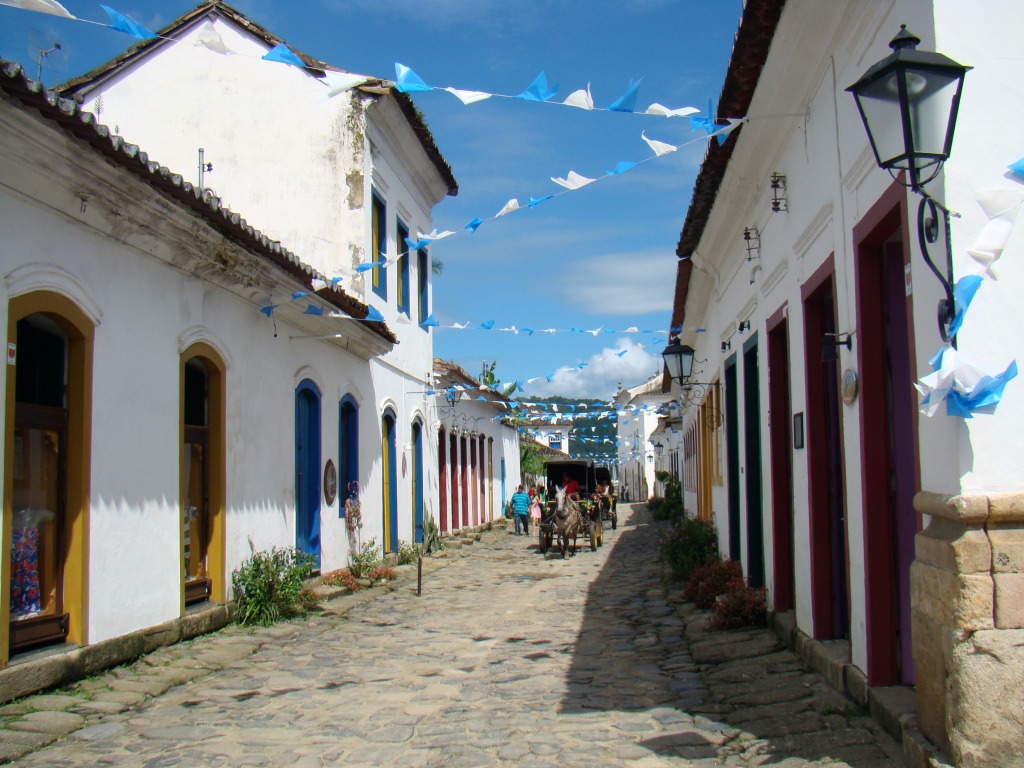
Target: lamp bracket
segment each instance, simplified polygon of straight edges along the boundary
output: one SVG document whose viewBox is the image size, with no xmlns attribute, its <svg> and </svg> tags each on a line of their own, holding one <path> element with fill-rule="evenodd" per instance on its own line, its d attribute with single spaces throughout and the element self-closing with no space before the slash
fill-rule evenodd
<svg viewBox="0 0 1024 768">
<path fill-rule="evenodd" d="M 955 335 L 950 333 L 949 327 L 955 316 L 955 301 L 953 293 L 954 278 L 950 226 L 950 219 L 954 214 L 928 194 L 923 188 L 915 187 L 914 191 L 921 196 L 918 211 L 918 237 L 921 254 L 926 264 L 942 286 L 945 296 L 938 304 L 937 318 L 941 339 L 946 342 L 952 342 L 955 348 Z M 928 246 L 939 241 L 938 224 L 940 213 L 943 225 L 946 256 L 945 275 L 932 259 Z"/>
</svg>

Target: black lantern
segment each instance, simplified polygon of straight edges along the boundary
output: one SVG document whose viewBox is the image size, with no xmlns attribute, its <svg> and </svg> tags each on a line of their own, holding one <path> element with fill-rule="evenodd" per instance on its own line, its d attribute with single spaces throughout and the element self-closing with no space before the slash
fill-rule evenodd
<svg viewBox="0 0 1024 768">
<path fill-rule="evenodd" d="M 854 84 L 846 89 L 854 95 L 878 165 L 897 179 L 900 171 L 906 171 L 908 181 L 903 182 L 921 197 L 918 212 L 918 239 L 922 255 L 927 265 L 942 285 L 945 295 L 938 307 L 938 323 L 942 340 L 955 342 L 949 328 L 955 316 L 954 279 L 949 221 L 951 212 L 924 191 L 924 186 L 938 174 L 950 153 L 965 73 L 970 69 L 939 53 L 916 50 L 920 40 L 902 25 L 900 31 L 890 43 L 893 53 L 874 65 Z M 927 245 L 937 243 L 940 235 L 938 223 L 940 211 L 942 216 L 946 255 L 945 274 L 932 260 Z"/>
<path fill-rule="evenodd" d="M 673 338 L 668 346 L 663 350 L 662 355 L 670 378 L 681 384 L 691 376 L 694 359 L 695 350 L 687 345 L 680 344 L 678 338 Z"/>
<path fill-rule="evenodd" d="M 462 397 L 463 391 L 452 386 L 449 386 L 445 391 L 445 398 L 449 406 L 450 407 L 454 407 Z"/>
<path fill-rule="evenodd" d="M 663 444 L 657 442 L 654 446 L 654 451 L 656 456 L 659 457 L 663 456 L 665 448 Z"/>
<path fill-rule="evenodd" d="M 857 82 L 846 89 L 854 95 L 878 165 L 896 175 L 901 169 L 906 171 L 912 188 L 916 190 L 935 177 L 950 154 L 964 77 L 969 68 L 939 53 L 916 50 L 920 40 L 902 25 L 900 31 L 889 44 L 894 52 L 871 67 Z"/>
</svg>

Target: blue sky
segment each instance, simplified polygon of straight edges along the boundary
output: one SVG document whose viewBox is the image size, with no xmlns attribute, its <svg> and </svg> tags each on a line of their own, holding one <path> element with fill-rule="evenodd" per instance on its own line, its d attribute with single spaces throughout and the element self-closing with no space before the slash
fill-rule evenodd
<svg viewBox="0 0 1024 768">
<path fill-rule="evenodd" d="M 271 0 L 236 0 L 232 5 L 295 48 L 349 71 L 393 79 L 395 61 L 410 66 L 427 84 L 507 94 L 521 93 L 542 69 L 560 89 L 552 102 L 590 84 L 596 106 L 607 106 L 624 92 L 632 79 L 642 78 L 636 109 L 658 102 L 671 108 L 693 106 L 704 110 L 720 91 L 741 11 L 741 0 L 552 0 L 306 0 L 300 3 Z M 444 262 L 444 273 L 434 281 L 434 313 L 442 325 L 495 320 L 495 327 L 663 329 L 669 324 L 676 263 L 675 248 L 706 143 L 701 141 L 603 181 L 434 244 L 431 253 Z M 412 94 L 460 186 L 460 194 L 435 207 L 434 224 L 440 230 L 460 230 L 470 219 L 492 217 L 511 197 L 526 201 L 562 191 L 549 178 L 565 176 L 570 169 L 593 179 L 621 160 L 640 161 L 654 155 L 640 135 L 679 146 L 699 137 L 685 119 L 590 111 L 521 100 L 493 99 L 466 106 L 445 92 Z M 617 382 L 633 386 L 658 370 L 665 334 L 517 334 L 497 331 L 440 329 L 435 332 L 435 354 L 478 374 L 483 360 L 497 360 L 498 377 L 507 381 L 545 377 L 524 389 L 528 395 L 611 396 Z M 38 49 L 59 40 L 63 51 L 43 73 L 44 82 L 62 81 L 102 63 L 135 42 L 115 30 L 0 5 L 0 56 L 21 62 L 34 77 Z M 179 0 L 110 0 L 106 3 L 155 30 L 198 4 Z M 84 19 L 107 21 L 98 1 L 64 0 L 69 12 Z"/>
</svg>

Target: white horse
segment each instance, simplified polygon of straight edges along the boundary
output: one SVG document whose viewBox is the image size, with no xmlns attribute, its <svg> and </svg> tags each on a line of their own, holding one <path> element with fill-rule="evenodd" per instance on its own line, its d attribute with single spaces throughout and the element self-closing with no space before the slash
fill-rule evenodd
<svg viewBox="0 0 1024 768">
<path fill-rule="evenodd" d="M 569 537 L 572 537 L 572 554 L 575 554 L 577 536 L 586 532 L 586 528 L 583 514 L 577 503 L 566 495 L 564 488 L 558 487 L 556 493 L 557 505 L 554 515 L 553 522 L 559 538 L 559 546 L 563 559 L 567 556 Z"/>
</svg>

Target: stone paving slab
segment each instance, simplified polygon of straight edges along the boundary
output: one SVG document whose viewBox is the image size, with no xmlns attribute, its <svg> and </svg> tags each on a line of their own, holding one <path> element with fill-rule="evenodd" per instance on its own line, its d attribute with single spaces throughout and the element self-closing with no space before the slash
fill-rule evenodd
<svg viewBox="0 0 1024 768">
<path fill-rule="evenodd" d="M 126 667 L 100 674 L 80 685 L 0 709 L 0 760 L 14 760 L 16 765 L 79 768 L 87 766 L 383 766 L 651 766 L 851 766 L 855 768 L 896 768 L 899 749 L 852 705 L 836 706 L 836 696 L 763 630 L 714 634 L 704 616 L 666 591 L 656 553 L 658 529 L 638 507 L 622 509 L 618 531 L 605 531 L 605 545 L 594 552 L 585 547 L 568 559 L 538 553 L 535 537 L 515 537 L 500 529 L 467 536 L 441 558 L 424 561 L 423 596 L 415 596 L 415 569 L 404 569 L 396 583 L 330 599 L 321 612 L 256 631 L 235 627 L 162 649 Z M 17 730 L 47 724 L 52 733 Z"/>
</svg>

